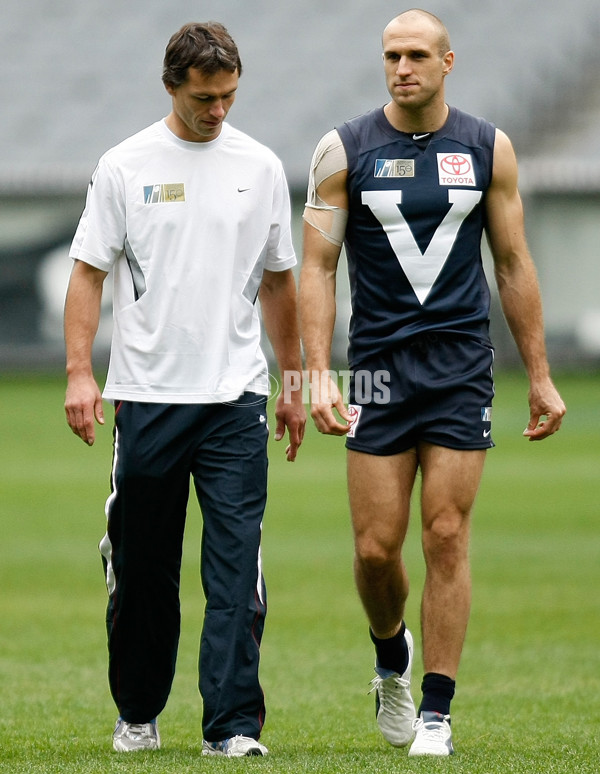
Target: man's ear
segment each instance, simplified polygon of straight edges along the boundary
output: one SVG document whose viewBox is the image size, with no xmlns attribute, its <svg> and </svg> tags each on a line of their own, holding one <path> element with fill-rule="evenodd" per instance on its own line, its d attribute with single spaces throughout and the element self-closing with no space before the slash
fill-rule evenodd
<svg viewBox="0 0 600 774">
<path fill-rule="evenodd" d="M 449 51 L 443 56 L 444 67 L 443 72 L 444 76 L 448 75 L 453 68 L 454 64 L 454 56 L 455 56 L 453 51 Z"/>
</svg>

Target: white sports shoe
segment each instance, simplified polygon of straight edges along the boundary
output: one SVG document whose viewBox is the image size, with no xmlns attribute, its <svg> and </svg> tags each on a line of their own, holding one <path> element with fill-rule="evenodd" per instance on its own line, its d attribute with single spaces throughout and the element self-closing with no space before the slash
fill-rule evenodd
<svg viewBox="0 0 600 774">
<path fill-rule="evenodd" d="M 405 639 L 408 647 L 409 659 L 407 668 L 402 675 L 376 666 L 377 675 L 371 682 L 372 687 L 370 693 L 376 691 L 376 715 L 378 725 L 385 739 L 392 745 L 398 747 L 403 747 L 409 744 L 414 737 L 414 730 L 413 726 L 416 716 L 415 708 L 410 689 L 410 685 L 413 656 L 413 639 L 411 633 L 406 628 Z"/>
<path fill-rule="evenodd" d="M 233 737 L 219 742 L 209 742 L 203 739 L 203 745 L 202 754 L 215 756 L 238 757 L 263 756 L 268 755 L 268 749 L 253 738 L 237 735 Z"/>
<path fill-rule="evenodd" d="M 450 720 L 450 716 L 437 713 L 424 711 L 419 718 L 414 721 L 414 728 L 416 732 L 416 737 L 408 753 L 409 757 L 414 756 L 448 756 L 454 753 Z"/>
<path fill-rule="evenodd" d="M 118 718 L 113 734 L 113 747 L 116 752 L 133 752 L 147 750 L 154 750 L 160 748 L 160 737 L 156 720 L 143 724 L 128 723 L 121 718 Z"/>
</svg>

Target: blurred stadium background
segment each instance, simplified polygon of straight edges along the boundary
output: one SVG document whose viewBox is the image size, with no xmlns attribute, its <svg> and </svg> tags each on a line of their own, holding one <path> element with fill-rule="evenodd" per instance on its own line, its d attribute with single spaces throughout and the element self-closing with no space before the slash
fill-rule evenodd
<svg viewBox="0 0 600 774">
<path fill-rule="evenodd" d="M 299 4 L 278 0 L 131 0 L 125 4 L 117 0 L 3 0 L 0 16 L 0 144 L 0 366 L 2 370 L 60 367 L 63 359 L 61 316 L 70 263 L 66 253 L 84 202 L 86 186 L 99 156 L 110 146 L 168 113 L 170 102 L 160 80 L 163 53 L 169 35 L 189 20 L 222 20 L 238 43 L 244 68 L 239 94 L 230 116 L 231 123 L 270 146 L 283 160 L 292 192 L 296 250 L 301 250 L 301 216 L 309 162 L 317 139 L 333 125 L 388 100 L 380 59 L 380 34 L 388 20 L 411 5 L 378 0 L 305 0 Z M 553 367 L 600 367 L 600 54 L 600 3 L 596 0 L 572 0 L 567 7 L 527 0 L 431 0 L 421 6 L 439 15 L 448 26 L 457 64 L 447 83 L 448 102 L 490 120 L 509 134 L 518 153 L 530 246 L 538 268 L 544 300 L 548 346 Z M 492 328 L 500 364 L 512 365 L 517 358 L 494 298 Z M 335 358 L 343 363 L 348 310 L 347 285 L 341 280 Z M 105 356 L 111 322 L 106 318 L 98 343 L 98 358 Z"/>
</svg>

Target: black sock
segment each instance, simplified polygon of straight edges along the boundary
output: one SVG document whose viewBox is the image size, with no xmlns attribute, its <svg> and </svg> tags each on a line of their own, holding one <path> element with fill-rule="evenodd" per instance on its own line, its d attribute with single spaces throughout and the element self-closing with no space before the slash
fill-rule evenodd
<svg viewBox="0 0 600 774">
<path fill-rule="evenodd" d="M 377 665 L 382 668 L 396 672 L 401 675 L 405 672 L 408 665 L 409 656 L 408 651 L 408 647 L 404 636 L 406 627 L 403 621 L 401 627 L 397 634 L 390 638 L 382 639 L 377 638 L 373 633 L 371 629 L 369 629 L 371 640 L 375 644 L 377 660 Z"/>
<path fill-rule="evenodd" d="M 450 704 L 455 692 L 455 681 L 445 675 L 434 673 L 427 673 L 424 677 L 421 686 L 423 697 L 419 710 L 419 714 L 424 711 L 436 712 L 445 715 L 450 715 Z"/>
</svg>

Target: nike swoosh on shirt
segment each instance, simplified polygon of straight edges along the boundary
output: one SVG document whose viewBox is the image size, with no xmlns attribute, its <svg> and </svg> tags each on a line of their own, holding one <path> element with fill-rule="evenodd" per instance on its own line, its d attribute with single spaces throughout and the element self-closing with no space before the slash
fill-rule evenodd
<svg viewBox="0 0 600 774">
<path fill-rule="evenodd" d="M 413 134 L 413 140 L 418 140 L 423 139 L 427 137 L 431 134 L 429 131 L 428 133 L 420 134 Z"/>
</svg>

